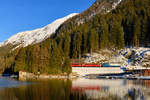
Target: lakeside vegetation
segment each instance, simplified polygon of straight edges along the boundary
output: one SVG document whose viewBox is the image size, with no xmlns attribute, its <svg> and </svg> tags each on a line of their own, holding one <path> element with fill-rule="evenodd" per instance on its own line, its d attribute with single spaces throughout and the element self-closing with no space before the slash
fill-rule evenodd
<svg viewBox="0 0 150 100">
<path fill-rule="evenodd" d="M 8 53 L 4 53 L 0 56 L 1 72 L 5 71 L 7 68 L 11 72 L 17 72 L 21 70 L 28 71 L 26 72 L 36 73 L 40 71 L 42 73 L 53 74 L 68 73 L 68 75 L 72 71 L 70 59 L 75 58 L 80 58 L 83 54 L 98 51 L 102 49 L 114 49 L 114 50 L 123 48 L 126 46 L 150 46 L 150 0 L 124 0 L 117 8 L 109 13 L 105 14 L 99 14 L 90 20 L 86 21 L 83 24 L 77 25 L 71 22 L 73 19 L 63 24 L 59 29 L 56 34 L 42 42 L 41 43 L 30 46 L 24 48 L 20 48 L 14 51 Z"/>
</svg>

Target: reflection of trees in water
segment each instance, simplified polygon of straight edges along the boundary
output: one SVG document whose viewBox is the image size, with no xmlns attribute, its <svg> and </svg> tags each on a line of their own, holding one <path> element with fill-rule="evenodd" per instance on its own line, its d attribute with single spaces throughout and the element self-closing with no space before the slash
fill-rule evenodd
<svg viewBox="0 0 150 100">
<path fill-rule="evenodd" d="M 118 97 L 110 94 L 106 94 L 105 96 L 99 96 L 98 98 L 94 98 L 93 96 L 93 98 L 89 98 L 89 97 L 86 93 L 82 92 L 75 92 L 71 93 L 71 97 L 70 100 L 122 100 Z"/>
<path fill-rule="evenodd" d="M 72 84 L 71 81 L 67 80 L 68 81 L 62 80 L 51 80 L 49 81 L 43 81 L 39 83 L 31 85 L 19 87 L 17 88 L 8 88 L 0 91 L 0 98 L 1 96 L 0 100 L 2 99 L 3 100 L 69 100 L 70 98 L 71 88 Z"/>
<path fill-rule="evenodd" d="M 15 88 L 6 88 L 2 90 L 0 90 L 0 100 L 88 100 L 87 95 L 79 92 L 72 92 L 72 82 L 69 80 L 50 80 L 48 81 L 41 81 L 40 83 L 36 83 L 31 85 L 23 86 Z"/>
<path fill-rule="evenodd" d="M 71 100 L 88 100 L 87 95 L 83 93 L 77 92 L 73 92 L 72 94 L 71 92 L 70 99 Z"/>
<path fill-rule="evenodd" d="M 92 98 L 88 98 L 87 94 L 83 92 L 79 91 L 75 92 L 72 91 L 72 82 L 69 80 L 50 80 L 48 81 L 42 81 L 38 83 L 33 84 L 19 87 L 13 88 L 6 88 L 2 90 L 0 90 L 0 100 L 85 100 L 94 99 Z M 114 96 L 110 94 L 108 95 L 102 96 L 97 99 L 99 100 L 121 100 L 117 98 L 119 97 Z"/>
<path fill-rule="evenodd" d="M 141 90 L 134 88 L 128 90 L 128 94 L 125 95 L 124 99 L 127 100 L 145 100 L 144 95 L 144 94 Z"/>
<path fill-rule="evenodd" d="M 128 84 L 127 85 L 133 84 L 131 85 L 139 85 L 143 86 L 150 87 L 150 80 L 124 80 L 124 85 Z"/>
<path fill-rule="evenodd" d="M 82 91 L 72 91 L 72 81 L 70 80 L 51 80 L 47 81 L 41 81 L 34 84 L 34 81 L 33 84 L 19 87 L 13 88 L 9 88 L 1 89 L 0 92 L 0 100 L 87 100 L 92 99 L 97 100 L 138 100 L 136 99 L 142 100 L 146 99 L 145 95 L 145 91 L 141 88 L 143 87 L 138 88 L 134 87 L 136 85 L 138 85 L 142 83 L 142 87 L 144 85 L 145 87 L 145 82 L 148 83 L 150 82 L 145 80 L 143 84 L 143 81 L 126 81 L 126 84 L 123 84 L 123 86 L 126 85 L 135 84 L 133 87 L 134 88 L 126 88 L 127 91 L 123 93 L 123 96 L 120 91 L 123 91 L 122 88 L 117 87 L 121 90 L 116 94 L 112 91 L 110 91 L 110 88 L 112 87 L 108 87 L 102 86 L 101 90 L 96 92 L 96 93 L 92 91 L 95 95 L 99 94 L 98 98 L 94 99 L 93 97 L 95 97 L 94 95 L 92 96 L 88 94 L 86 90 L 86 92 L 81 90 Z M 114 89 L 115 89 L 115 87 L 111 88 Z M 146 90 L 148 90 L 147 88 Z"/>
</svg>

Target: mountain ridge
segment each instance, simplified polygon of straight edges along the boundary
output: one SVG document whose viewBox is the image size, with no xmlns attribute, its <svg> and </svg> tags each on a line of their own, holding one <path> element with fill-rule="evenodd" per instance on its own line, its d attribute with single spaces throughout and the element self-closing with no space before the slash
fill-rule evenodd
<svg viewBox="0 0 150 100">
<path fill-rule="evenodd" d="M 58 34 L 62 32 L 59 30 L 63 29 L 62 30 L 67 27 L 67 24 L 70 24 L 71 27 L 72 24 L 77 26 L 80 25 L 81 25 L 89 21 L 90 20 L 92 20 L 96 15 L 101 14 L 106 14 L 117 8 L 117 6 L 119 6 L 122 1 L 123 3 L 123 0 L 96 0 L 91 7 L 90 7 L 86 10 L 82 12 L 73 18 L 72 18 L 69 20 L 68 20 L 60 26 L 58 31 L 56 33 Z"/>
<path fill-rule="evenodd" d="M 21 46 L 25 47 L 31 44 L 33 44 L 41 42 L 52 35 L 59 27 L 60 25 L 70 18 L 72 18 L 72 17 L 77 15 L 79 13 L 71 13 L 73 14 L 69 14 L 68 16 L 61 18 L 60 18 L 45 26 L 41 28 L 39 28 L 32 30 L 28 31 L 20 32 L 12 36 L 8 39 L 0 44 L 0 47 L 8 45 L 8 44 L 17 45 L 16 49 L 17 48 Z"/>
<path fill-rule="evenodd" d="M 19 32 L 12 36 L 6 40 L 4 42 L 0 43 L 0 47 L 3 47 L 9 45 L 16 45 L 16 47 L 12 49 L 15 49 L 19 47 L 26 47 L 26 46 L 35 44 L 43 41 L 49 37 L 54 33 L 59 33 L 56 31 L 59 31 L 59 26 L 60 28 L 60 29 L 65 26 L 63 24 L 68 21 L 68 19 L 72 20 L 72 16 L 73 17 L 77 15 L 78 15 L 73 22 L 71 20 L 71 23 L 76 23 L 78 25 L 83 24 L 85 21 L 86 20 L 90 19 L 96 15 L 101 13 L 101 14 L 105 13 L 109 13 L 110 11 L 114 9 L 120 4 L 122 0 L 96 0 L 94 4 L 88 9 L 84 11 L 79 14 L 77 13 L 73 13 L 63 18 L 58 19 L 53 22 L 52 23 L 45 26 L 41 28 L 39 28 L 32 30 L 21 32 Z M 83 18 L 80 16 L 84 16 Z M 86 13 L 89 12 L 91 13 Z"/>
</svg>

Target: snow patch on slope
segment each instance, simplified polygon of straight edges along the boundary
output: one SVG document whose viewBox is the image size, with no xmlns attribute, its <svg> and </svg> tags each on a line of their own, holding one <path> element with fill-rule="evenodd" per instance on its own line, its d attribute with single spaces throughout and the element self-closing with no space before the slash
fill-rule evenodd
<svg viewBox="0 0 150 100">
<path fill-rule="evenodd" d="M 41 42 L 45 39 L 52 35 L 59 27 L 59 26 L 65 22 L 65 21 L 74 16 L 78 14 L 77 13 L 73 13 L 63 18 L 61 18 L 42 28 L 37 29 L 30 31 L 20 32 L 15 35 L 11 37 L 7 40 L 5 41 L 1 44 L 0 45 L 0 46 L 4 46 L 10 44 L 14 45 L 18 45 L 17 48 L 21 46 L 25 47 L 31 44 L 33 44 Z"/>
<path fill-rule="evenodd" d="M 115 9 L 122 1 L 123 0 L 118 0 L 118 2 L 114 3 L 113 2 L 112 8 Z"/>
<path fill-rule="evenodd" d="M 82 58 L 85 63 L 100 63 L 100 64 L 108 62 L 106 63 L 114 63 L 119 64 L 123 67 L 134 66 L 140 67 L 138 66 L 143 67 L 150 67 L 150 48 L 139 47 L 135 47 L 133 48 L 127 48 L 120 50 L 116 53 L 113 54 L 113 51 L 107 50 L 108 51 L 104 50 L 100 50 L 102 51 L 98 53 L 87 54 L 85 58 Z"/>
<path fill-rule="evenodd" d="M 116 8 L 122 1 L 123 0 L 118 0 L 118 2 L 114 2 L 112 5 L 112 9 L 107 10 L 106 12 L 108 13 L 115 9 L 116 9 Z"/>
<path fill-rule="evenodd" d="M 146 67 L 150 67 L 150 48 L 146 48 L 141 47 L 137 48 L 128 48 L 121 50 L 117 56 L 116 56 L 119 60 L 121 56 L 122 57 L 125 59 L 127 59 L 123 61 L 122 59 L 123 65 L 124 66 L 139 66 Z"/>
<path fill-rule="evenodd" d="M 132 48 L 126 48 L 119 51 L 118 50 L 118 54 L 114 55 L 109 61 L 110 62 L 115 62 L 120 63 L 122 67 L 135 66 L 140 67 L 138 66 L 143 67 L 150 67 L 150 48 L 139 47 L 136 47 Z"/>
<path fill-rule="evenodd" d="M 109 61 L 109 60 L 112 56 L 112 52 L 106 49 L 107 50 L 102 50 L 99 52 L 95 52 L 86 54 L 85 57 L 84 57 L 81 59 L 85 62 L 83 63 L 97 63 L 101 64 Z"/>
</svg>

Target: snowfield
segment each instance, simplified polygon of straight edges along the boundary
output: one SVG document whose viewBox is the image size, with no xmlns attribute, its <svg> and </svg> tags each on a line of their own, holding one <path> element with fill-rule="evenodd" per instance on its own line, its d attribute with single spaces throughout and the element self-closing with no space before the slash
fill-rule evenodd
<svg viewBox="0 0 150 100">
<path fill-rule="evenodd" d="M 86 54 L 86 57 L 84 58 L 81 59 L 86 63 L 100 63 L 100 64 L 105 62 L 109 62 L 108 61 L 112 55 L 111 56 L 111 51 L 107 50 L 103 50 L 103 51 L 97 53 L 93 53 L 89 54 L 91 53 Z"/>
<path fill-rule="evenodd" d="M 111 51 L 107 50 L 107 54 L 105 49 L 102 53 L 102 51 L 98 53 L 87 54 L 87 57 L 83 58 L 82 58 L 85 63 L 99 63 L 101 64 L 106 62 L 113 63 L 117 63 L 121 64 L 122 67 L 132 66 L 143 67 L 150 67 L 150 48 L 139 47 L 135 48 L 137 47 L 133 48 L 126 48 L 118 51 L 116 54 L 112 55 L 113 53 L 113 51 Z M 104 52 L 105 50 L 105 54 Z"/>
<path fill-rule="evenodd" d="M 123 50 L 120 51 L 118 56 L 120 59 L 120 56 L 124 56 L 122 57 L 126 58 L 126 61 L 123 62 L 124 66 L 139 66 L 146 67 L 150 67 L 150 48 L 146 48 L 141 47 L 137 48 L 127 48 Z"/>
<path fill-rule="evenodd" d="M 10 44 L 15 45 L 19 45 L 15 48 L 17 48 L 21 46 L 25 47 L 31 44 L 39 43 L 40 42 L 51 36 L 59 27 L 59 26 L 65 22 L 65 21 L 74 16 L 78 14 L 77 13 L 73 13 L 63 18 L 61 18 L 42 28 L 37 29 L 30 31 L 20 32 L 11 37 L 7 40 L 0 44 L 0 46 L 4 46 Z"/>
</svg>

